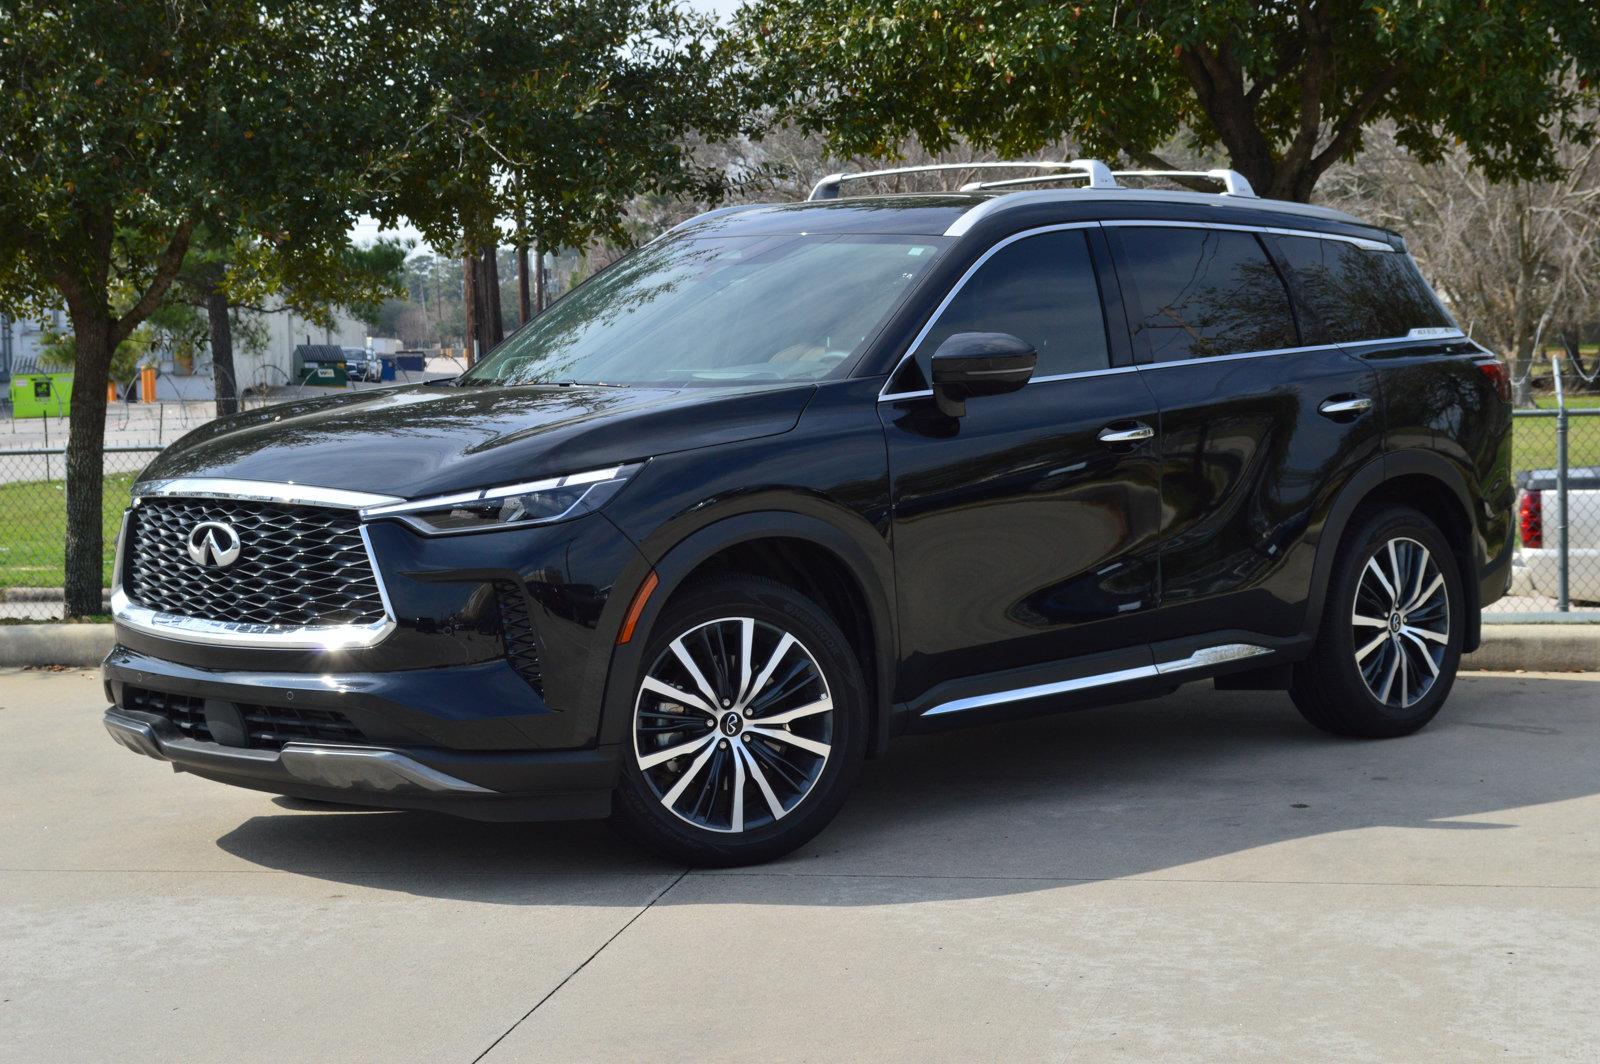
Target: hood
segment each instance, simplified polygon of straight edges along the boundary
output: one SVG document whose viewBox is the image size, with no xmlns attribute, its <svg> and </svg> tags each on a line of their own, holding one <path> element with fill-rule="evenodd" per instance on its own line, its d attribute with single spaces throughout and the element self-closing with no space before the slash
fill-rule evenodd
<svg viewBox="0 0 1600 1064">
<path fill-rule="evenodd" d="M 222 477 L 320 486 L 414 498 L 581 471 L 668 453 L 787 432 L 795 426 L 815 387 L 806 385 L 769 389 L 645 389 L 573 386 L 472 387 L 425 385 L 355 392 L 283 404 L 219 419 L 191 432 L 165 450 L 142 474 L 141 481 L 185 477 Z"/>
</svg>

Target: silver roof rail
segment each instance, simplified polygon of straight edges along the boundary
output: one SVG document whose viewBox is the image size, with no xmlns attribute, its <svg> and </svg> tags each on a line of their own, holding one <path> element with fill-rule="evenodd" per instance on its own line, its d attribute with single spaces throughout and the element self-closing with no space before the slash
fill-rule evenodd
<svg viewBox="0 0 1600 1064">
<path fill-rule="evenodd" d="M 1224 186 L 1223 195 L 1245 198 L 1258 198 L 1252 187 L 1244 176 L 1230 169 L 1213 169 L 1202 171 L 1156 170 L 1139 170 L 1107 171 L 1113 180 L 1111 185 L 1089 187 L 1119 187 L 1114 179 L 1124 177 L 1179 177 L 1206 178 L 1218 181 Z M 961 191 L 979 191 L 1039 184 L 1081 177 L 1079 173 L 1060 173 L 982 182 L 973 182 L 963 186 Z"/>
<path fill-rule="evenodd" d="M 982 169 L 1052 169 L 1072 172 L 1071 176 L 1085 178 L 1090 188 L 1117 188 L 1117 183 L 1108 167 L 1098 160 L 1044 161 L 1005 161 L 929 164 L 862 172 L 836 173 L 823 178 L 815 185 L 808 197 L 809 201 L 839 199 L 844 182 L 907 174 Z"/>
</svg>

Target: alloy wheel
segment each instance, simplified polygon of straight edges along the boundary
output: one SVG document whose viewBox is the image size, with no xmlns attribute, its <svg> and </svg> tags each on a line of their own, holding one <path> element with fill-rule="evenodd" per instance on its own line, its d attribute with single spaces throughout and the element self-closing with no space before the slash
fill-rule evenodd
<svg viewBox="0 0 1600 1064">
<path fill-rule="evenodd" d="M 634 746 L 637 764 L 654 795 L 675 816 L 701 829 L 735 834 L 768 825 L 793 812 L 813 790 L 826 765 L 833 741 L 833 705 L 827 682 L 813 654 L 792 634 L 752 617 L 727 617 L 701 624 L 676 636 L 653 662 L 639 686 L 634 719 Z"/>
<path fill-rule="evenodd" d="M 1358 583 L 1352 615 L 1356 666 L 1369 692 L 1386 706 L 1407 709 L 1425 696 L 1437 680 L 1449 645 L 1450 604 L 1445 577 L 1428 549 L 1414 539 L 1399 537 L 1387 541 L 1369 558 Z"/>
</svg>

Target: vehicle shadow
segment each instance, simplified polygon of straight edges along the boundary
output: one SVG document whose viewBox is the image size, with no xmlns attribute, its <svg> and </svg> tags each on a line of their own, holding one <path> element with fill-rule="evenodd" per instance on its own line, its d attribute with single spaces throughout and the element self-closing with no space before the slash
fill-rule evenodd
<svg viewBox="0 0 1600 1064">
<path fill-rule="evenodd" d="M 844 890 L 813 892 L 823 904 L 881 904 L 898 900 L 983 897 L 1037 890 L 1067 882 L 1154 874 L 1279 843 L 1375 827 L 1491 833 L 1510 829 L 1501 812 L 1600 792 L 1593 751 L 1600 746 L 1600 684 L 1565 678 L 1464 674 L 1440 718 L 1417 736 L 1382 743 L 1333 739 L 1306 726 L 1281 692 L 1223 693 L 1197 684 L 1155 701 L 899 741 L 885 760 L 869 763 L 845 811 L 816 841 L 782 861 L 726 873 L 729 900 L 759 902 L 734 877 L 828 875 L 917 880 L 912 891 Z M 593 876 L 658 876 L 683 870 L 631 848 L 600 823 L 484 824 L 424 813 L 363 811 L 278 800 L 278 812 L 251 818 L 217 840 L 223 851 L 260 866 L 342 883 L 455 899 L 517 904 L 594 904 Z M 571 876 L 568 888 L 546 877 Z M 697 901 L 716 893 L 703 883 Z M 1372 870 L 1351 868 L 1352 879 Z"/>
</svg>

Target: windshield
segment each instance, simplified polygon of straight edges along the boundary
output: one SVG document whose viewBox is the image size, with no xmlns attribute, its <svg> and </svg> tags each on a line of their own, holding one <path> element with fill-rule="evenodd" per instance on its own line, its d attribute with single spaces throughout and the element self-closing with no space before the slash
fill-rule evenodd
<svg viewBox="0 0 1600 1064">
<path fill-rule="evenodd" d="M 942 238 L 789 234 L 785 235 L 668 240 L 650 244 L 586 282 L 503 343 L 489 358 L 463 376 L 462 383 L 522 384 L 561 383 L 668 386 L 811 381 L 842 372 L 945 243 Z"/>
</svg>

